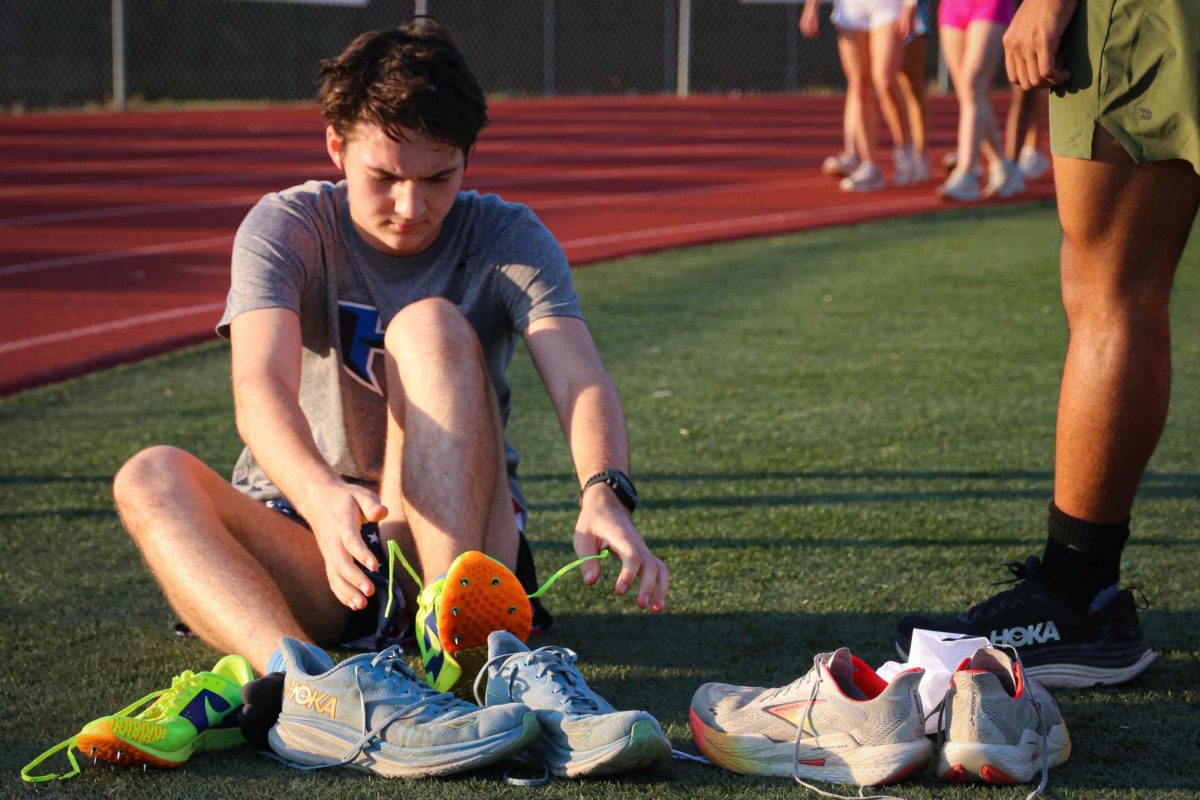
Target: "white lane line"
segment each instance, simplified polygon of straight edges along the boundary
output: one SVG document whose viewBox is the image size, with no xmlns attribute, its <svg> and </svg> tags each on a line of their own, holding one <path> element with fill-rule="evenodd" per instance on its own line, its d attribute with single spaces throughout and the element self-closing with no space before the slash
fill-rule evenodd
<svg viewBox="0 0 1200 800">
<path fill-rule="evenodd" d="M 0 277 L 17 274 L 23 274 L 70 266 L 98 263 L 126 258 L 172 252 L 204 249 L 219 245 L 230 245 L 234 238 L 232 234 L 222 236 L 152 245 L 122 250 L 67 257 L 31 262 L 0 267 Z"/>
<path fill-rule="evenodd" d="M 0 219 L 0 227 L 5 227 L 81 221 L 129 215 L 148 214 L 243 205 L 248 207 L 260 199 L 261 195 L 256 194 L 223 199 L 107 207 L 67 212 L 47 213 Z"/>
<path fill-rule="evenodd" d="M 223 309 L 225 305 L 222 301 L 175 309 L 132 317 L 105 323 L 101 323 L 65 331 L 0 344 L 0 354 L 4 354 L 78 338 L 91 336 L 181 317 L 210 313 Z"/>
</svg>

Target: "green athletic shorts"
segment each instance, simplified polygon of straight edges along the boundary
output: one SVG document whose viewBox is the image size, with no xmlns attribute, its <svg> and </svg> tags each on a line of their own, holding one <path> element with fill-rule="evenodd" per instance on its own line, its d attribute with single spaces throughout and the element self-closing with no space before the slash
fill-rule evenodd
<svg viewBox="0 0 1200 800">
<path fill-rule="evenodd" d="M 1082 0 L 1064 35 L 1060 53 L 1071 78 L 1052 92 L 1050 122 L 1052 152 L 1057 155 L 1091 160 L 1094 125 L 1102 125 L 1138 163 L 1177 159 L 1188 160 L 1200 174 L 1200 0 Z"/>
</svg>

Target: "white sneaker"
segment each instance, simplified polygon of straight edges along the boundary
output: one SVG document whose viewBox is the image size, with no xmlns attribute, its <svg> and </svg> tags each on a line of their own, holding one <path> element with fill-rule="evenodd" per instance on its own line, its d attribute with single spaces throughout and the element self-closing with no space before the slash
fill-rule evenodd
<svg viewBox="0 0 1200 800">
<path fill-rule="evenodd" d="M 1023 177 L 1028 181 L 1035 181 L 1045 176 L 1051 165 L 1050 159 L 1041 151 L 1031 146 L 1024 146 L 1020 152 L 1017 163 Z"/>
<path fill-rule="evenodd" d="M 790 776 L 803 784 L 803 779 L 868 786 L 893 783 L 924 769 L 932 757 L 932 745 L 924 734 L 924 721 L 917 687 L 924 671 L 918 668 L 903 672 L 887 683 L 845 647 L 815 656 L 813 669 L 787 686 L 773 689 L 709 683 L 699 687 L 693 698 L 689 715 L 692 732 L 699 749 L 718 766 L 744 774 Z"/>
<path fill-rule="evenodd" d="M 879 167 L 870 162 L 863 162 L 850 175 L 839 181 L 839 187 L 842 191 L 851 192 L 862 192 L 879 191 L 887 188 L 882 172 Z"/>
<path fill-rule="evenodd" d="M 932 178 L 932 173 L 930 161 L 926 155 L 919 155 L 914 153 L 911 157 L 912 173 L 912 184 L 920 184 L 928 182 Z"/>
<path fill-rule="evenodd" d="M 979 781 L 999 785 L 1031 782 L 1039 772 L 1042 780 L 1034 797 L 1046 788 L 1049 769 L 1067 762 L 1071 752 L 1070 736 L 1060 711 L 1049 693 L 1035 681 L 1027 677 L 1019 660 L 1001 648 L 988 646 L 981 648 L 953 674 L 939 721 L 939 735 L 943 740 L 936 771 L 942 780 L 956 782 Z"/>
<path fill-rule="evenodd" d="M 1015 162 L 1004 160 L 1000 162 L 993 162 L 989 167 L 989 176 L 984 195 L 990 197 L 1004 198 L 1011 197 L 1025 190 L 1025 185 L 1021 171 Z"/>
<path fill-rule="evenodd" d="M 913 178 L 913 154 L 907 145 L 894 147 L 893 155 L 894 177 L 893 182 L 895 186 L 902 187 L 911 185 L 915 182 Z"/>
<path fill-rule="evenodd" d="M 859 165 L 859 158 L 853 153 L 840 153 L 842 154 L 828 156 L 822 163 L 821 172 L 826 175 L 841 177 L 849 176 Z"/>
<path fill-rule="evenodd" d="M 946 200 L 958 202 L 974 202 L 980 200 L 982 196 L 978 178 L 972 173 L 968 171 L 955 169 L 937 191 L 940 197 Z"/>
</svg>

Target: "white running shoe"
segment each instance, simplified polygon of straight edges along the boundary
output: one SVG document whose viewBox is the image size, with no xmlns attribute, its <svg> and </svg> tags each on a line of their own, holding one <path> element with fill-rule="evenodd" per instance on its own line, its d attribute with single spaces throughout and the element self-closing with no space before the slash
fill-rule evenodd
<svg viewBox="0 0 1200 800">
<path fill-rule="evenodd" d="M 1035 181 L 1044 177 L 1051 167 L 1051 160 L 1041 151 L 1028 145 L 1021 148 L 1017 163 L 1025 180 L 1030 181 Z"/>
<path fill-rule="evenodd" d="M 937 770 L 942 780 L 958 782 L 979 781 L 999 785 L 1031 782 L 1040 772 L 1041 782 L 1031 798 L 1044 791 L 1048 780 L 1048 770 L 1067 762 L 1071 751 L 1070 736 L 1060 711 L 1049 693 L 1037 682 L 1026 677 L 1020 661 L 1001 648 L 989 646 L 981 648 L 955 672 L 943 704 L 938 735 L 943 738 Z"/>
<path fill-rule="evenodd" d="M 859 164 L 859 160 L 856 154 L 849 152 L 829 156 L 823 161 L 821 169 L 822 173 L 829 176 L 842 177 L 848 176 L 856 169 Z"/>
<path fill-rule="evenodd" d="M 520 752 L 539 737 L 537 716 L 525 705 L 513 703 L 482 708 L 429 687 L 409 670 L 396 647 L 352 657 L 335 665 L 322 649 L 285 637 L 280 644 L 286 666 L 281 714 L 267 736 L 272 751 L 286 764 L 302 769 L 344 766 L 384 777 L 418 778 L 456 773 L 504 760 Z"/>
<path fill-rule="evenodd" d="M 974 202 L 980 200 L 982 196 L 977 176 L 966 170 L 955 169 L 937 191 L 938 195 L 945 200 L 960 202 Z"/>
<path fill-rule="evenodd" d="M 1020 170 L 1016 163 L 1008 160 L 997 162 L 992 162 L 989 167 L 989 177 L 983 193 L 986 197 L 1006 198 L 1011 197 L 1025 190 L 1025 184 Z"/>
<path fill-rule="evenodd" d="M 803 784 L 805 779 L 864 786 L 887 785 L 924 770 L 932 758 L 932 746 L 924 733 L 925 726 L 917 686 L 924 671 L 918 668 L 898 674 L 889 684 L 846 648 L 816 656 L 812 670 L 789 685 L 774 689 L 711 683 L 699 687 L 693 698 L 689 715 L 693 736 L 701 751 L 718 766 L 745 774 L 790 776 Z"/>
<path fill-rule="evenodd" d="M 621 774 L 671 760 L 672 748 L 658 721 L 646 711 L 619 711 L 589 688 L 575 665 L 578 656 L 567 648 L 549 646 L 531 650 L 508 631 L 496 631 L 488 637 L 488 659 L 475 682 L 475 696 L 480 705 L 506 707 L 517 702 L 533 709 L 541 726 L 541 736 L 522 757 L 543 764 L 553 775 L 569 778 Z M 480 683 L 486 673 L 487 685 L 485 696 L 480 696 Z"/>
<path fill-rule="evenodd" d="M 914 157 L 908 145 L 896 146 L 893 151 L 894 185 L 898 187 L 910 186 L 915 182 L 913 173 L 914 169 Z"/>
<path fill-rule="evenodd" d="M 918 154 L 912 153 L 912 184 L 922 184 L 931 180 L 932 174 L 931 165 L 927 156 L 923 154 Z"/>
<path fill-rule="evenodd" d="M 839 187 L 842 191 L 851 192 L 864 192 L 879 191 L 887 188 L 882 172 L 878 166 L 870 162 L 863 162 L 850 175 L 839 181 Z"/>
</svg>

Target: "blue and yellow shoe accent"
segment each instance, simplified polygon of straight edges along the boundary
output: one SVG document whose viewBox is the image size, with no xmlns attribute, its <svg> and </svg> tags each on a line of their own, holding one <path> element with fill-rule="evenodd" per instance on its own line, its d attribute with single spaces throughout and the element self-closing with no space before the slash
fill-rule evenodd
<svg viewBox="0 0 1200 800">
<path fill-rule="evenodd" d="M 609 557 L 609 551 L 575 561 L 557 571 L 536 592 L 527 595 L 519 580 L 504 564 L 479 551 L 469 551 L 457 557 L 442 576 L 426 587 L 394 541 L 388 541 L 389 599 L 385 614 L 389 613 L 394 591 L 394 563 L 398 559 L 418 587 L 423 587 L 418 595 L 416 619 L 418 644 L 427 683 L 439 691 L 452 691 L 469 700 L 472 682 L 487 658 L 487 638 L 494 631 L 506 630 L 524 642 L 530 635 L 533 613 L 530 599 L 538 597 L 567 572 L 589 561 Z"/>
</svg>

